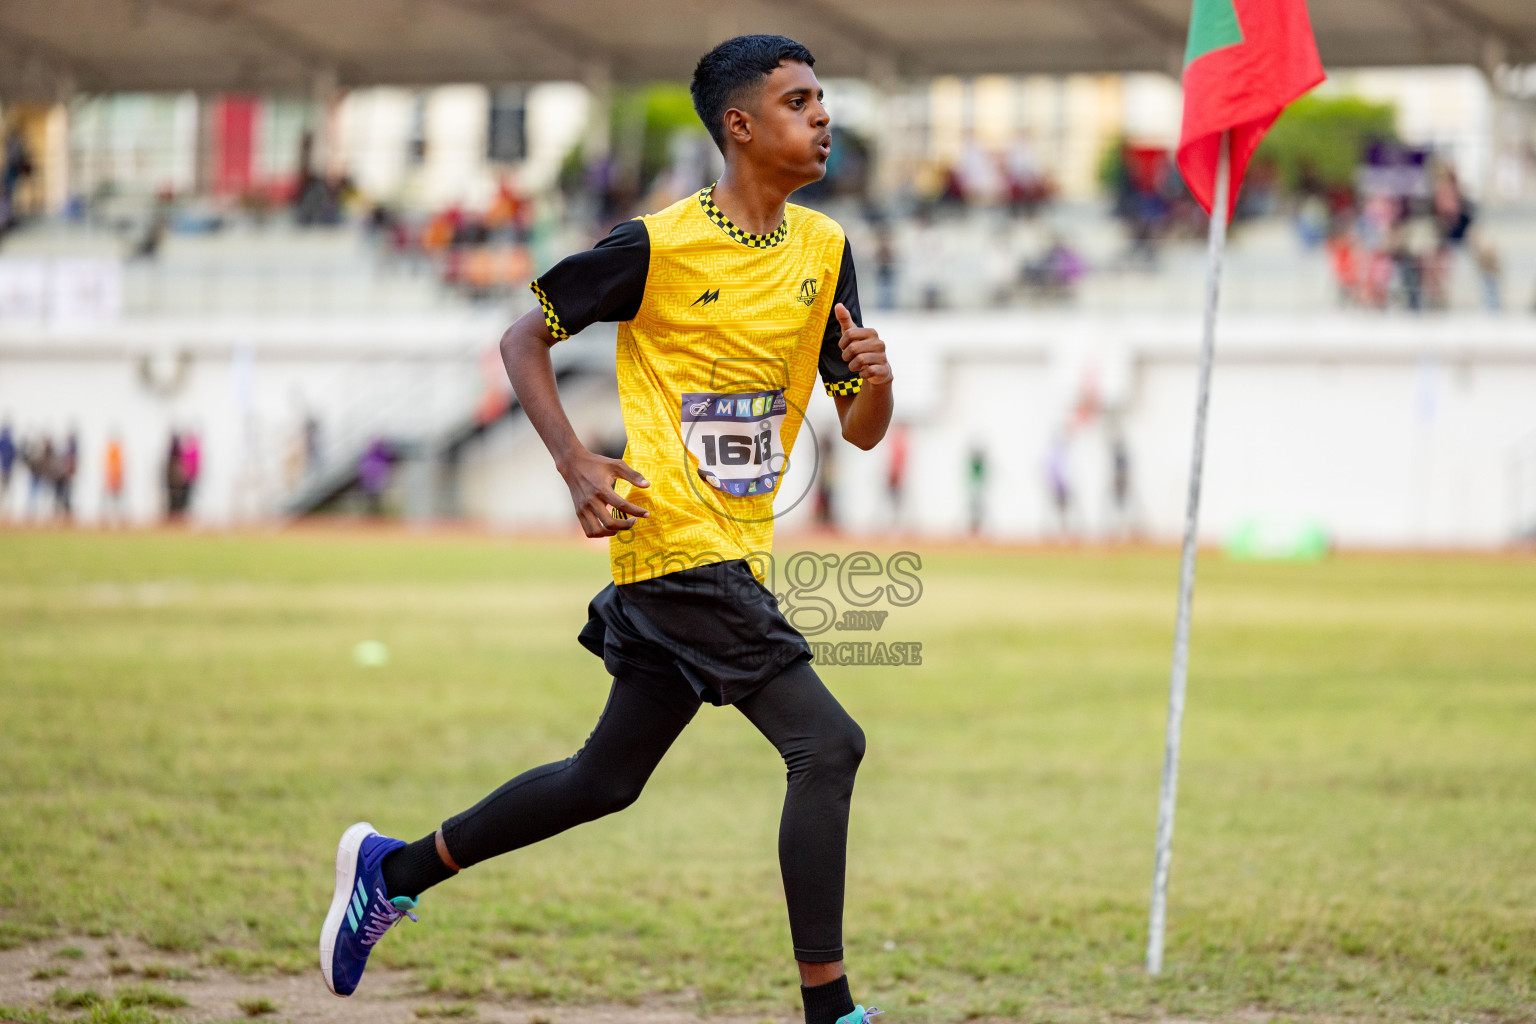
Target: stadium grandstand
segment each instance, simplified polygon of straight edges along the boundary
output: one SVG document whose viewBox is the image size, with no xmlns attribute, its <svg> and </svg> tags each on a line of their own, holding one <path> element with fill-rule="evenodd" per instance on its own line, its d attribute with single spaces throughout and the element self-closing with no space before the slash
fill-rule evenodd
<svg viewBox="0 0 1536 1024">
<path fill-rule="evenodd" d="M 170 513 L 169 458 L 180 438 L 196 438 L 199 480 L 184 513 L 212 526 L 367 507 L 418 520 L 466 517 L 506 527 L 563 527 L 570 515 L 563 487 L 509 392 L 493 349 L 504 327 L 532 302 L 525 282 L 620 219 L 658 207 L 713 180 L 718 160 L 676 88 L 708 45 L 740 31 L 783 31 L 811 47 L 840 129 L 828 183 L 804 199 L 845 223 L 858 256 L 867 316 L 891 343 L 906 430 L 900 458 L 825 445 L 838 471 L 814 482 L 804 466 L 785 492 L 835 488 L 835 499 L 786 510 L 786 523 L 1021 539 L 1173 538 L 1178 532 L 1203 263 L 1200 222 L 1171 171 L 1188 4 L 1180 0 L 948 4 L 831 2 L 690 4 L 160 0 L 17 0 L 0 11 L 0 113 L 7 127 L 7 196 L 0 243 L 0 417 L 20 437 L 74 438 L 79 480 L 69 513 L 91 522 L 111 515 L 104 458 L 114 443 L 128 468 L 118 514 L 145 523 Z M 1516 0 L 1372 0 L 1316 6 L 1311 15 L 1331 81 L 1316 92 L 1318 115 L 1384 119 L 1332 175 L 1282 154 L 1250 176 L 1226 268 L 1205 530 L 1283 547 L 1320 534 L 1340 544 L 1496 546 L 1536 534 L 1536 330 L 1536 7 Z M 554 352 L 577 429 L 593 448 L 622 451 L 609 332 L 594 328 Z M 11 486 L 2 513 L 32 519 L 59 513 L 37 487 Z M 809 410 L 812 428 L 831 434 L 830 403 Z M 905 476 L 954 483 L 903 492 Z M 391 471 L 371 484 L 370 459 Z"/>
</svg>

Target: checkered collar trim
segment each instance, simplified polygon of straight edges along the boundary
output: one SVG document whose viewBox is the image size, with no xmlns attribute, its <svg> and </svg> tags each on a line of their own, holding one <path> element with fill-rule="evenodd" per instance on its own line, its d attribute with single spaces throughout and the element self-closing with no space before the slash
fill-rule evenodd
<svg viewBox="0 0 1536 1024">
<path fill-rule="evenodd" d="M 717 182 L 699 192 L 699 202 L 705 213 L 728 237 L 741 244 L 755 248 L 769 248 L 777 245 L 787 237 L 788 222 L 787 213 L 785 219 L 775 231 L 769 234 L 751 234 L 734 225 L 713 202 L 712 194 Z"/>
</svg>

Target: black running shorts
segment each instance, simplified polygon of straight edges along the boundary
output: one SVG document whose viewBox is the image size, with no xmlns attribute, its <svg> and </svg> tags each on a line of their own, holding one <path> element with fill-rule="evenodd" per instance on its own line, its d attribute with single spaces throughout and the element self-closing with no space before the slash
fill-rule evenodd
<svg viewBox="0 0 1536 1024">
<path fill-rule="evenodd" d="M 602 658 L 608 673 L 676 695 L 679 673 L 699 699 L 714 705 L 734 704 L 766 683 L 795 661 L 813 657 L 807 641 L 781 614 L 776 597 L 756 579 L 745 560 L 738 559 L 694 567 L 646 580 L 620 585 L 610 583 L 589 603 L 589 620 L 577 638 L 585 648 Z"/>
</svg>

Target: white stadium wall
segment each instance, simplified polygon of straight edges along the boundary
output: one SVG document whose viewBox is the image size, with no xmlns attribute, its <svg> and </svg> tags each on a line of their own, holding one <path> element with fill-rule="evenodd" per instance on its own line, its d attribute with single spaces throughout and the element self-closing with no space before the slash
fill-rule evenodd
<svg viewBox="0 0 1536 1024">
<path fill-rule="evenodd" d="M 1280 530 L 1314 524 L 1342 546 L 1488 547 L 1506 544 L 1536 523 L 1536 329 L 1526 318 L 1333 316 L 1292 319 L 1229 317 L 1219 325 L 1202 514 L 1202 537 L 1218 541 L 1246 522 Z M 1182 530 L 1192 431 L 1197 319 L 982 314 L 941 317 L 880 316 L 895 372 L 898 408 L 915 426 L 900 529 L 954 535 L 967 529 L 969 451 L 978 444 L 987 452 L 984 533 L 1001 538 L 1036 540 L 1060 536 L 1046 475 L 1051 445 L 1063 432 L 1074 499 L 1072 537 L 1095 540 L 1124 532 L 1112 509 L 1110 439 L 1117 421 L 1131 459 L 1131 514 L 1143 536 L 1169 542 Z M 893 519 L 886 486 L 887 454 L 844 451 L 839 494 L 847 527 L 887 529 Z M 1073 419 L 1087 389 L 1097 393 L 1099 414 Z"/>
<path fill-rule="evenodd" d="M 57 440 L 72 428 L 78 430 L 82 450 L 74 503 L 81 522 L 99 522 L 102 502 L 104 449 L 111 430 L 121 431 L 125 449 L 127 513 L 133 524 L 156 523 L 164 512 L 163 472 L 170 431 L 192 430 L 200 437 L 202 471 L 188 520 L 217 528 L 268 520 L 301 476 L 303 424 L 308 412 L 318 415 L 325 448 L 361 444 L 368 435 L 433 423 L 470 408 L 486 386 L 482 356 L 505 328 L 504 316 L 449 314 L 430 317 L 340 318 L 288 321 L 271 318 L 182 319 L 65 330 L 0 326 L 0 419 L 24 436 L 43 431 Z M 0 520 L 25 517 L 27 476 L 17 466 Z"/>
<path fill-rule="evenodd" d="M 1314 525 L 1342 546 L 1497 547 L 1536 526 L 1536 329 L 1526 317 L 1330 315 L 1296 319 L 1227 317 L 1219 329 L 1202 522 L 1204 538 L 1218 541 L 1245 523 L 1277 529 Z M 895 373 L 898 415 L 910 425 L 908 472 L 899 518 L 887 492 L 888 448 L 864 453 L 838 441 L 835 474 L 837 516 L 844 529 L 959 537 L 969 530 L 969 453 L 978 446 L 987 454 L 983 531 L 989 537 L 1029 541 L 1060 537 L 1045 470 L 1054 443 L 1061 443 L 1074 497 L 1070 536 L 1086 541 L 1127 535 L 1111 501 L 1111 440 L 1117 422 L 1131 460 L 1131 524 L 1142 537 L 1170 542 L 1180 533 L 1189 457 L 1197 323 L 1193 317 L 1101 317 L 1064 313 L 880 314 Z M 452 420 L 482 395 L 495 368 L 485 362 L 507 318 L 490 311 L 465 317 L 294 322 L 135 323 L 63 332 L 0 326 L 0 417 L 22 431 L 79 429 L 83 446 L 76 504 L 83 522 L 99 517 L 102 447 L 109 429 L 120 428 L 128 445 L 130 513 L 140 523 L 159 517 L 161 464 L 172 425 L 200 431 L 206 469 L 192 519 L 212 527 L 269 517 L 285 490 L 305 409 L 315 409 L 332 440 L 364 421 L 398 426 Z M 507 420 L 464 450 L 457 484 L 462 512 L 499 528 L 556 528 L 569 523 L 565 492 L 528 425 Z M 611 381 L 587 379 L 567 395 L 590 444 L 615 433 L 617 411 Z M 814 463 L 811 431 L 835 431 L 835 410 L 818 388 L 783 493 L 799 496 Z M 25 475 L 18 472 L 5 503 L 8 518 L 24 509 Z M 809 525 L 812 501 L 783 515 L 785 529 Z M 593 329 L 579 343 L 611 346 L 612 330 Z M 179 372 L 172 351 L 189 355 Z"/>
</svg>

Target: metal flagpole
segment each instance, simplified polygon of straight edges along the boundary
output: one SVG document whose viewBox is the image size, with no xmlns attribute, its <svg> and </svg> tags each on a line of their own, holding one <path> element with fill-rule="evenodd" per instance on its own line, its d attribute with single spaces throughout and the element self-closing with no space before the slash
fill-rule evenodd
<svg viewBox="0 0 1536 1024">
<path fill-rule="evenodd" d="M 1197 528 L 1219 281 L 1227 229 L 1230 181 L 1230 131 L 1221 133 L 1214 197 L 1209 229 L 1208 266 L 1193 445 L 1183 543 L 1177 617 L 1170 680 L 1165 752 L 1160 797 L 1146 967 L 1150 976 L 1162 972 L 1166 918 L 1167 892 L 1176 802 L 1182 724 L 1188 664 L 1191 600 L 1195 576 Z"/>
</svg>

